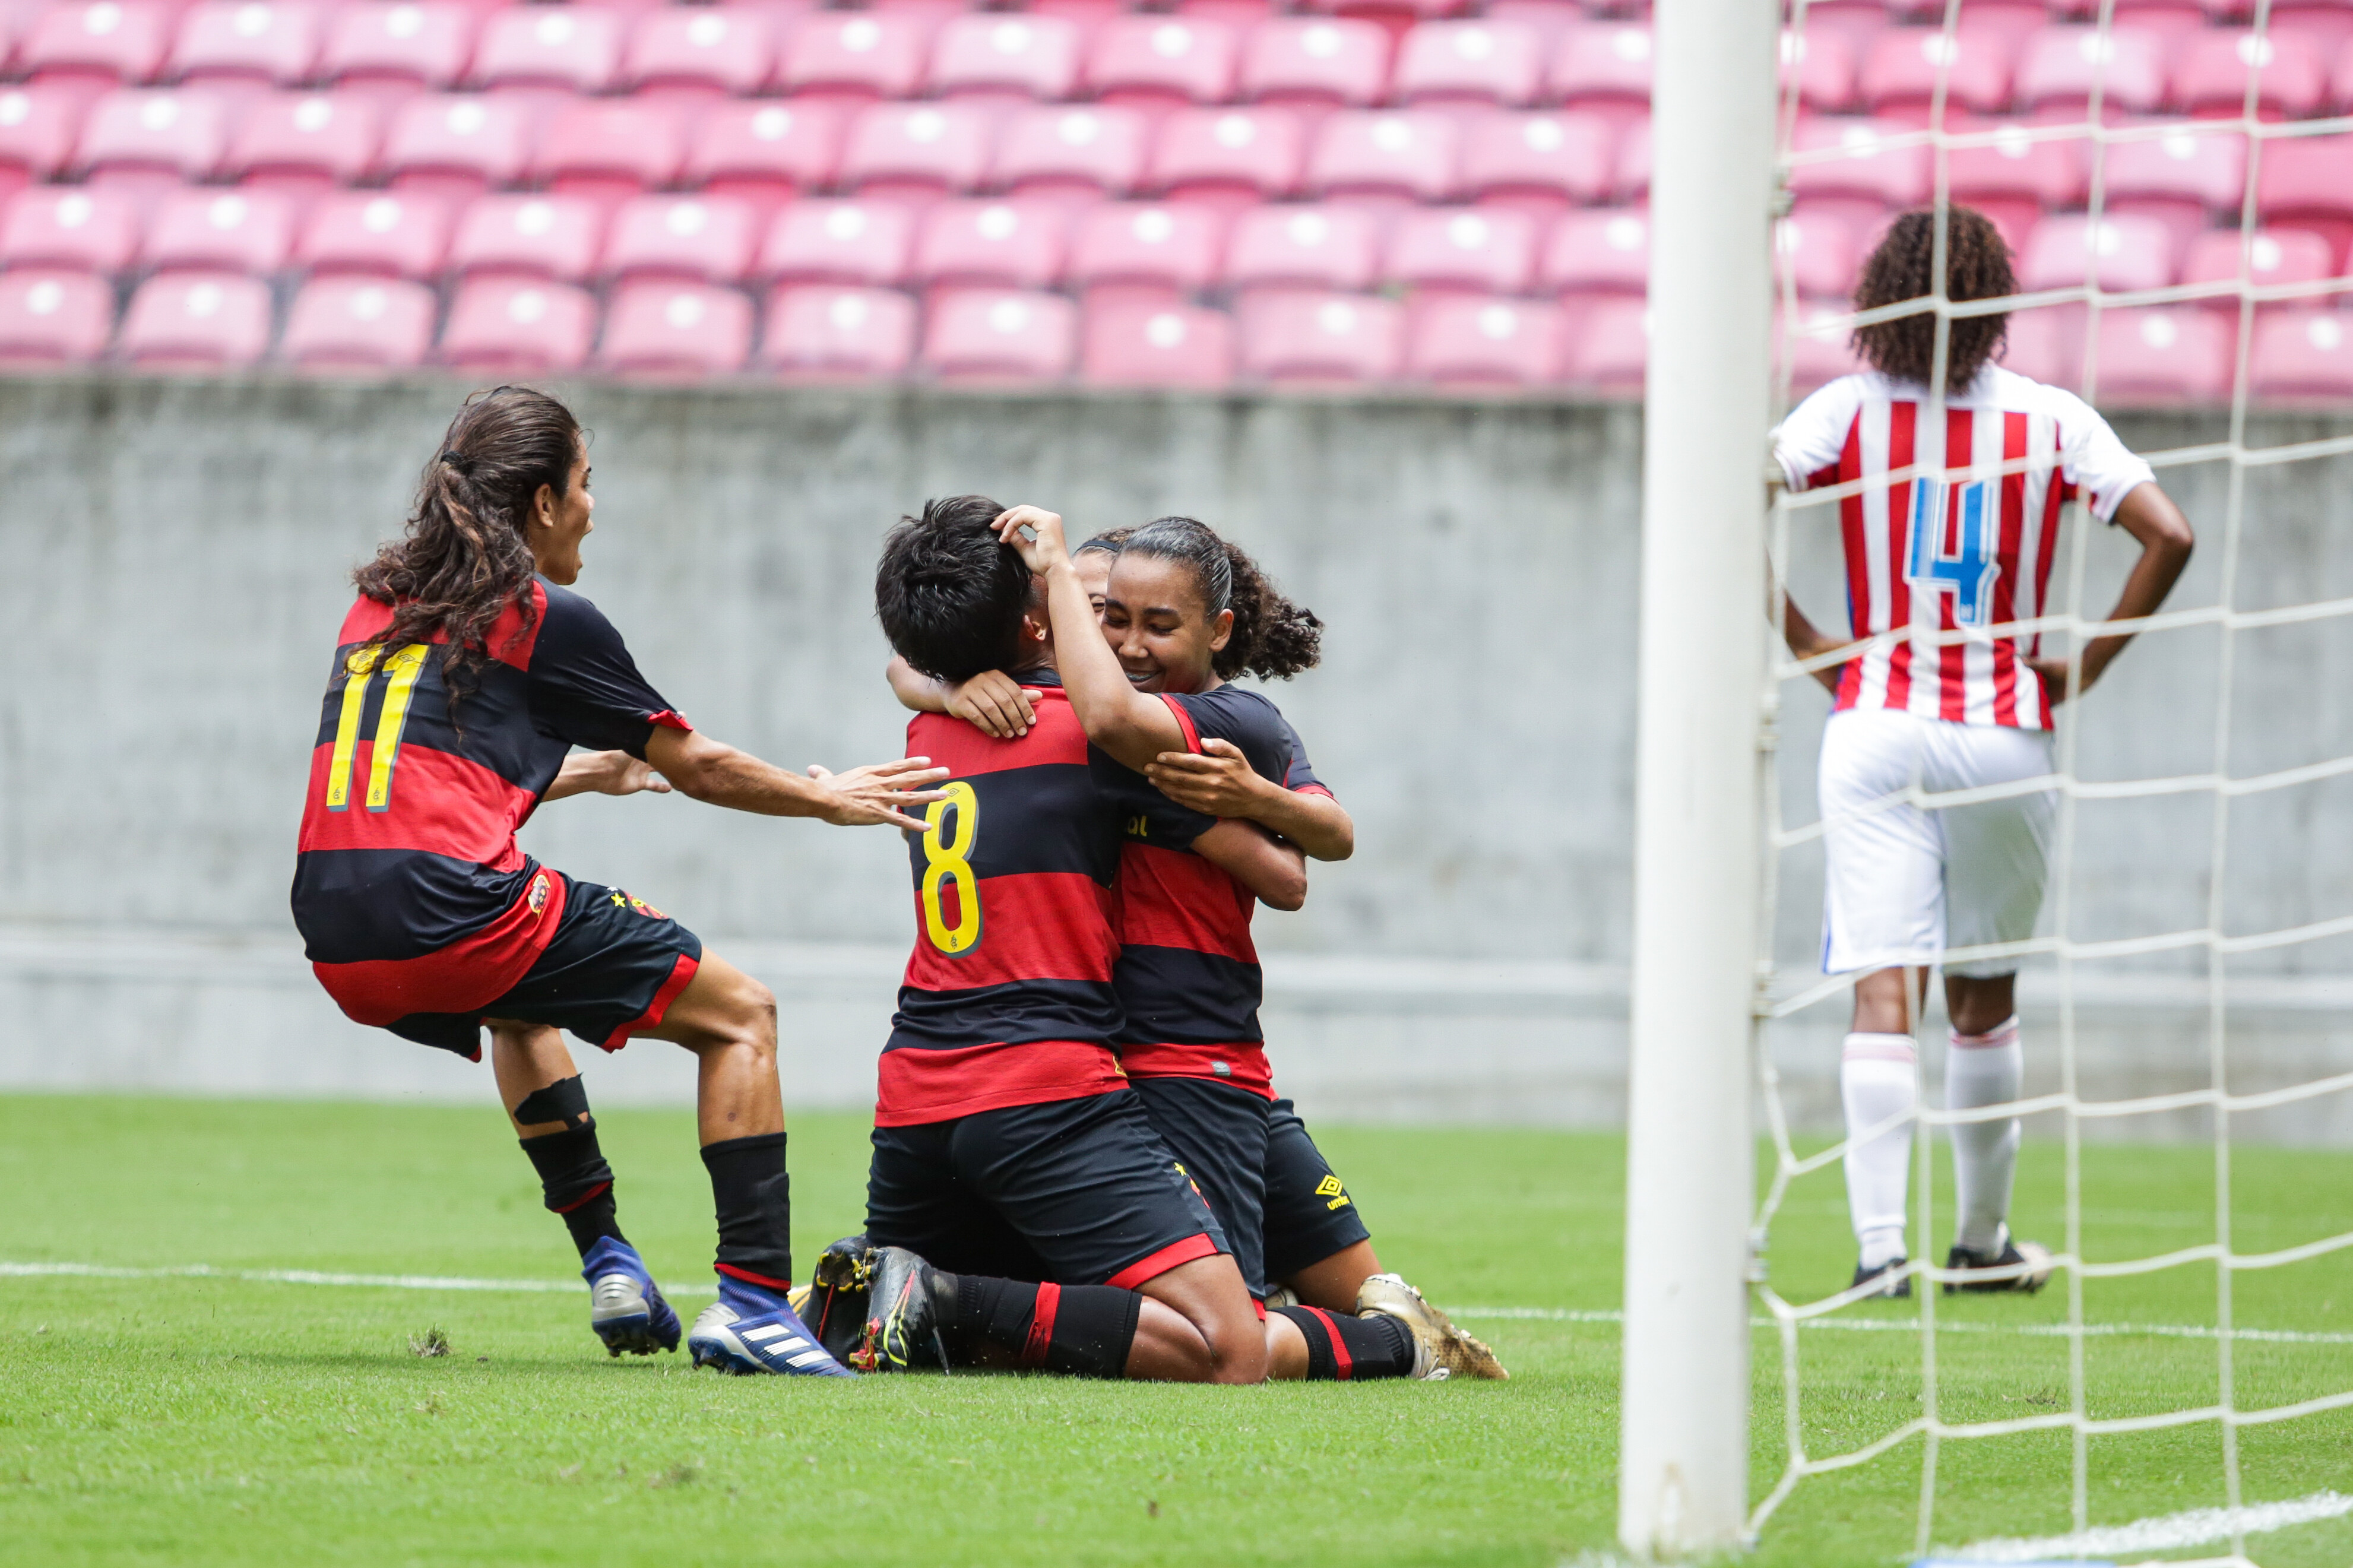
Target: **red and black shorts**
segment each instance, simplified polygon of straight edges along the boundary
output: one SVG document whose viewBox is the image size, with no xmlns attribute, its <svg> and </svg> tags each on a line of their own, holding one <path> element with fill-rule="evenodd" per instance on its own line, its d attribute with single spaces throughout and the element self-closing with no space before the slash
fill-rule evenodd
<svg viewBox="0 0 2353 1568">
<path fill-rule="evenodd" d="M 1316 1147 L 1290 1100 L 1278 1100 L 1270 1108 L 1265 1182 L 1264 1266 L 1270 1280 L 1285 1281 L 1304 1268 L 1370 1238 L 1368 1230 L 1345 1187 Z"/>
<path fill-rule="evenodd" d="M 1207 1079 L 1171 1077 L 1135 1077 L 1133 1082 L 1153 1126 L 1198 1187 L 1231 1243 L 1235 1259 L 1251 1297 L 1262 1300 L 1267 1293 L 1263 1237 L 1271 1101 L 1248 1089 Z"/>
</svg>

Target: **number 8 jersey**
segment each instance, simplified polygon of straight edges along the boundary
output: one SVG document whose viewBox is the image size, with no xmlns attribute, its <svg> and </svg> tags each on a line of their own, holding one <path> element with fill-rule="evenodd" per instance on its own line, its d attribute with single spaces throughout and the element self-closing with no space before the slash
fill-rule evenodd
<svg viewBox="0 0 2353 1568">
<path fill-rule="evenodd" d="M 1791 491 L 1857 484 L 1837 505 L 1845 559 L 1852 637 L 1868 647 L 1842 668 L 1835 708 L 1892 709 L 1959 723 L 2049 730 L 2052 706 L 2025 658 L 2038 654 L 2040 637 L 2000 629 L 2044 614 L 2063 504 L 2081 494 L 2098 519 L 2108 522 L 2126 494 L 2154 474 L 2078 396 L 1989 364 L 1966 390 L 1948 395 L 1941 432 L 1927 416 L 1929 388 L 1873 373 L 1850 374 L 1820 388 L 1793 410 L 1774 435 L 1775 458 Z"/>
</svg>

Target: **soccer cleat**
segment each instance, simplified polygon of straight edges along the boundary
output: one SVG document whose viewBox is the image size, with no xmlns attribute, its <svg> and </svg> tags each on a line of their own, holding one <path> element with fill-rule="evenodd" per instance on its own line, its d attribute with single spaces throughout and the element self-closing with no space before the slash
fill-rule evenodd
<svg viewBox="0 0 2353 1568">
<path fill-rule="evenodd" d="M 1504 1380 L 1509 1375 L 1488 1345 L 1457 1329 L 1442 1312 L 1427 1302 L 1419 1291 L 1395 1273 L 1371 1275 L 1358 1289 L 1356 1316 L 1387 1315 L 1406 1323 L 1417 1344 L 1414 1370 L 1410 1375 L 1419 1380 L 1444 1380 L 1458 1374 L 1484 1380 Z"/>
<path fill-rule="evenodd" d="M 863 1342 L 874 1258 L 864 1234 L 840 1238 L 824 1250 L 815 1267 L 812 1284 L 794 1304 L 828 1352 L 847 1363 Z"/>
<path fill-rule="evenodd" d="M 1269 1312 L 1300 1305 L 1300 1300 L 1295 1291 L 1288 1287 L 1274 1287 L 1265 1297 L 1262 1304 Z"/>
<path fill-rule="evenodd" d="M 1902 1272 L 1908 1265 L 1908 1258 L 1900 1256 L 1875 1268 L 1858 1262 L 1849 1290 L 1859 1288 L 1874 1279 L 1885 1281 L 1872 1294 L 1885 1299 L 1904 1300 L 1911 1298 L 1913 1291 L 1912 1277 Z"/>
<path fill-rule="evenodd" d="M 723 1298 L 702 1310 L 686 1342 L 694 1365 L 741 1375 L 772 1374 L 846 1377 L 853 1375 L 818 1343 L 789 1305 L 779 1305 L 766 1312 L 745 1313 L 737 1303 Z"/>
<path fill-rule="evenodd" d="M 860 1343 L 848 1359 L 849 1364 L 867 1373 L 948 1370 L 942 1328 L 955 1304 L 945 1295 L 938 1271 L 919 1256 L 904 1248 L 887 1247 L 871 1250 L 867 1256 L 871 1280 L 865 1322 Z"/>
<path fill-rule="evenodd" d="M 610 1237 L 599 1238 L 583 1259 L 582 1274 L 592 1289 L 592 1327 L 613 1358 L 627 1353 L 645 1355 L 678 1348 L 681 1335 L 680 1321 L 661 1294 L 636 1250 L 625 1241 Z"/>
<path fill-rule="evenodd" d="M 2042 1243 L 2013 1241 L 2005 1225 L 2000 1233 L 2000 1247 L 1992 1257 L 1956 1246 L 1947 1253 L 1947 1269 L 1969 1271 L 1973 1278 L 1944 1282 L 1944 1293 L 2014 1291 L 2031 1294 L 2040 1289 L 2048 1280 L 2053 1267 L 2052 1254 Z"/>
</svg>

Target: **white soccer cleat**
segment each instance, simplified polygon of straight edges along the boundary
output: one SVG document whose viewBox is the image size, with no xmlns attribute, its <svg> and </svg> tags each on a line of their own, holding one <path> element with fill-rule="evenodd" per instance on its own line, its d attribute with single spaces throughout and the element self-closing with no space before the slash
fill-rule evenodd
<svg viewBox="0 0 2353 1568">
<path fill-rule="evenodd" d="M 1398 1274 L 1383 1273 L 1368 1277 L 1357 1294 L 1357 1316 L 1386 1315 L 1404 1322 L 1416 1339 L 1416 1359 L 1412 1378 L 1437 1382 L 1459 1375 L 1485 1380 L 1504 1380 L 1510 1376 L 1488 1345 L 1457 1329 L 1442 1312 L 1427 1302 L 1419 1290 Z"/>
</svg>

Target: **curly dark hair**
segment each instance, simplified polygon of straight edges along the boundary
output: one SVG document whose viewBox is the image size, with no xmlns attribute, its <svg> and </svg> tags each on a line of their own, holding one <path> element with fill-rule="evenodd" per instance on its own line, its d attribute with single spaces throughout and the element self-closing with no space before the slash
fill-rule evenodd
<svg viewBox="0 0 2353 1568">
<path fill-rule="evenodd" d="M 1022 616 L 1033 601 L 1034 579 L 1015 549 L 1000 541 L 989 525 L 1005 509 L 989 498 L 969 495 L 926 501 L 919 517 L 902 517 L 886 538 L 875 578 L 877 616 L 894 651 L 919 671 L 946 682 L 961 682 L 988 669 L 1015 670 Z"/>
<path fill-rule="evenodd" d="M 1900 215 L 1865 263 L 1855 292 L 1855 310 L 1868 310 L 1931 294 L 1936 215 L 1926 209 Z M 1947 208 L 1946 294 L 1953 301 L 1995 299 L 2017 292 L 2010 249 L 1991 220 L 1974 208 L 1956 205 Z M 1861 327 L 1852 335 L 1854 350 L 1874 368 L 1893 378 L 1926 384 L 1933 374 L 1937 316 L 1926 308 L 1918 313 Z M 1947 353 L 1947 387 L 1953 392 L 1965 389 L 2003 344 L 2007 312 L 1951 319 Z"/>
<path fill-rule="evenodd" d="M 1177 561 L 1190 569 L 1209 616 L 1230 607 L 1235 616 L 1227 646 L 1212 656 L 1212 669 L 1222 679 L 1246 673 L 1270 679 L 1290 679 L 1319 663 L 1322 621 L 1310 611 L 1283 597 L 1250 556 L 1196 519 L 1171 515 L 1134 529 L 1117 547 L 1122 555 L 1133 553 Z"/>
</svg>

